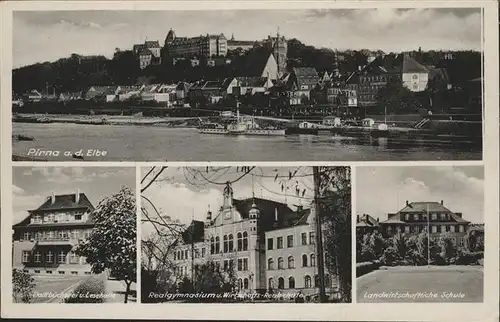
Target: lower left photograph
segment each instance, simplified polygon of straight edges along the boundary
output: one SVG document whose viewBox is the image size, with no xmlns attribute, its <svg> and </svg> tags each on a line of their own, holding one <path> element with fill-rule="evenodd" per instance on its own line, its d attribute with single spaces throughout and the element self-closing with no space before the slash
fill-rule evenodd
<svg viewBox="0 0 500 322">
<path fill-rule="evenodd" d="M 13 303 L 128 303 L 137 301 L 136 281 L 137 271 L 137 237 L 135 185 L 135 168 L 129 167 L 13 167 L 12 202 L 13 206 L 12 277 Z"/>
</svg>

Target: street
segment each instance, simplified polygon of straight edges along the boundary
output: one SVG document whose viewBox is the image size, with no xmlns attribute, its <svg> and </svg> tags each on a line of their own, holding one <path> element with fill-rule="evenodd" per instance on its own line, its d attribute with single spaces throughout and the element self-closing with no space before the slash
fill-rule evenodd
<svg viewBox="0 0 500 322">
<path fill-rule="evenodd" d="M 484 275 L 482 266 L 446 266 L 440 267 L 432 266 L 430 267 L 424 266 L 422 267 L 392 267 L 372 272 L 360 277 L 356 280 L 357 284 L 357 302 L 364 303 L 419 302 L 483 302 L 483 283 Z M 395 292 L 407 295 L 399 297 L 394 296 Z M 387 296 L 391 292 L 393 296 Z M 410 296 L 416 296 L 413 298 L 407 298 Z"/>
</svg>

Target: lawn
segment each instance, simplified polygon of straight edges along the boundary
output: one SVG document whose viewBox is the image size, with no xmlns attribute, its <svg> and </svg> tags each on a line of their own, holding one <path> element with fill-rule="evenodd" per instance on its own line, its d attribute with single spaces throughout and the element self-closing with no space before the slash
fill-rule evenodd
<svg viewBox="0 0 500 322">
<path fill-rule="evenodd" d="M 63 276 L 65 277 L 57 276 L 35 276 L 35 280 L 36 286 L 34 292 L 39 293 L 43 293 L 47 292 L 56 293 L 68 292 L 67 290 L 81 281 L 90 277 L 86 276 Z M 33 299 L 33 303 L 41 303 L 49 301 L 51 298 L 47 296 L 41 297 L 36 297 L 36 295 Z"/>
<path fill-rule="evenodd" d="M 482 266 L 445 266 L 441 267 L 435 266 L 425 267 L 390 267 L 386 269 L 377 270 L 362 276 L 356 280 L 357 286 L 357 302 L 364 303 L 422 302 L 483 302 L 483 277 L 484 275 Z"/>
</svg>

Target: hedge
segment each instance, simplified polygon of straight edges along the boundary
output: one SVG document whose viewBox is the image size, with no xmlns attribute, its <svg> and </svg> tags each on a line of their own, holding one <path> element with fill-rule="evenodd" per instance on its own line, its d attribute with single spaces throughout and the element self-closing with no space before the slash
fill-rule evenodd
<svg viewBox="0 0 500 322">
<path fill-rule="evenodd" d="M 359 277 L 366 274 L 378 269 L 381 265 L 380 261 L 373 261 L 369 262 L 365 262 L 357 263 L 356 266 L 356 277 Z"/>
<path fill-rule="evenodd" d="M 71 296 L 65 299 L 65 303 L 103 303 L 104 301 L 105 288 L 104 281 L 100 279 L 92 277 L 84 281 L 75 288 L 72 293 Z"/>
</svg>

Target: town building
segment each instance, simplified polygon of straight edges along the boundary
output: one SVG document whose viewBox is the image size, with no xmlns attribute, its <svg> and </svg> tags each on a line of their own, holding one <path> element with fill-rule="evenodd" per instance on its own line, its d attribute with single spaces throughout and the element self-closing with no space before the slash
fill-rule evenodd
<svg viewBox="0 0 500 322">
<path fill-rule="evenodd" d="M 73 252 L 77 245 L 89 237 L 94 226 L 91 213 L 95 209 L 85 194 L 77 190 L 75 194 L 57 195 L 52 194 L 38 209 L 28 211 L 29 215 L 19 223 L 13 225 L 13 267 L 32 274 L 65 275 L 91 275 L 91 268 L 84 257 L 78 256 Z"/>
<path fill-rule="evenodd" d="M 429 69 L 419 63 L 407 53 L 393 55 L 379 56 L 370 61 L 366 66 L 359 66 L 357 71 L 351 74 L 346 83 L 357 91 L 358 105 L 365 107 L 371 107 L 377 105 L 377 96 L 380 90 L 385 87 L 390 81 L 399 82 L 408 89 L 413 92 L 423 92 L 427 87 L 429 76 Z"/>
<path fill-rule="evenodd" d="M 228 183 L 223 191 L 223 204 L 217 212 L 212 213 L 209 207 L 205 222 L 193 221 L 173 250 L 172 258 L 174 265 L 174 274 L 178 281 L 185 277 L 193 276 L 202 264 L 209 264 L 213 267 L 226 271 L 232 268 L 236 275 L 238 289 L 243 292 L 255 292 L 271 290 L 285 292 L 295 292 L 300 291 L 304 294 L 317 294 L 319 289 L 315 232 L 315 208 L 305 208 L 299 205 L 296 210 L 292 210 L 287 204 L 276 201 L 254 197 L 242 199 L 234 199 L 232 186 Z M 332 292 L 337 283 L 336 279 L 326 273 L 325 277 L 327 293 Z"/>
<path fill-rule="evenodd" d="M 233 51 L 239 49 L 237 48 L 241 48 L 242 52 L 248 51 L 249 50 L 262 44 L 256 41 L 235 40 L 234 35 L 234 33 L 228 41 L 227 39 L 227 45 L 228 51 Z"/>
<path fill-rule="evenodd" d="M 356 234 L 359 235 L 363 235 L 367 233 L 371 233 L 380 229 L 379 219 L 378 218 L 376 219 L 368 214 L 364 214 L 362 215 L 357 215 L 356 222 Z"/>
<path fill-rule="evenodd" d="M 469 228 L 470 222 L 462 218 L 462 213 L 454 212 L 445 207 L 443 201 L 439 202 L 410 202 L 406 201 L 406 206 L 396 213 L 390 213 L 385 221 L 380 221 L 380 232 L 386 236 L 391 236 L 399 231 L 408 235 L 416 235 L 422 232 L 430 230 L 430 238 L 434 239 L 438 238 L 440 234 L 448 232 L 454 235 L 456 240 L 457 245 L 463 245 L 465 241 L 465 237 Z"/>
<path fill-rule="evenodd" d="M 197 37 L 177 37 L 174 31 L 171 28 L 166 37 L 164 49 L 167 55 L 171 57 L 195 57 L 193 56 L 208 58 L 215 56 L 227 56 L 227 39 L 222 33 L 218 35 L 211 34 L 201 35 Z"/>
<path fill-rule="evenodd" d="M 113 102 L 118 100 L 118 94 L 121 89 L 121 86 L 91 86 L 84 94 L 84 100 L 90 100 L 98 102 L 104 102 L 108 103 Z"/>
<path fill-rule="evenodd" d="M 282 80 L 286 85 L 289 92 L 290 104 L 291 105 L 307 104 L 311 98 L 311 93 L 318 83 L 320 79 L 318 73 L 314 68 L 310 67 L 294 67 L 290 73 L 286 74 Z"/>
<path fill-rule="evenodd" d="M 140 69 L 144 69 L 150 65 L 157 65 L 161 63 L 161 49 L 159 41 L 148 41 L 146 40 L 144 44 L 133 45 L 133 50 L 134 54 L 138 57 Z"/>
<path fill-rule="evenodd" d="M 264 47 L 271 50 L 278 65 L 278 75 L 281 77 L 286 73 L 287 69 L 287 61 L 288 45 L 287 41 L 284 36 L 280 36 L 279 31 L 275 37 L 270 36 L 262 41 Z"/>
<path fill-rule="evenodd" d="M 173 105 L 177 98 L 176 95 L 176 91 L 177 85 L 157 84 L 145 86 L 140 95 L 142 101 L 149 102 L 164 103 L 169 106 Z"/>
</svg>

